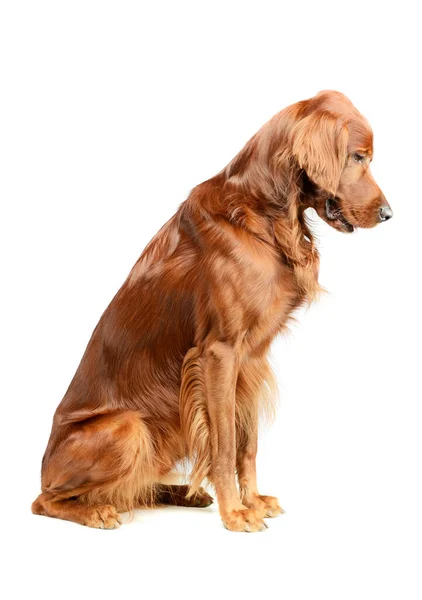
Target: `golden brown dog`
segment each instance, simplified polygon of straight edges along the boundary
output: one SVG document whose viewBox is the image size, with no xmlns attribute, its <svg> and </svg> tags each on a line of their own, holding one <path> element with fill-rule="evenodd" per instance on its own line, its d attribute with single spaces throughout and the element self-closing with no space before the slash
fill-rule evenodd
<svg viewBox="0 0 422 600">
<path fill-rule="evenodd" d="M 268 348 L 296 308 L 317 296 L 319 256 L 303 212 L 312 206 L 321 218 L 340 231 L 350 232 L 356 227 L 371 227 L 392 217 L 392 211 L 370 173 L 369 164 L 372 158 L 372 132 L 366 120 L 342 93 L 326 91 L 289 107 L 272 117 L 220 174 L 195 187 L 185 202 L 148 245 L 98 323 L 76 373 L 54 416 L 52 431 L 42 464 L 42 493 L 32 505 L 33 512 L 102 528 L 115 528 L 120 524 L 119 512 L 147 504 L 171 503 L 187 506 L 207 506 L 213 499 L 199 486 L 205 478 L 215 486 L 222 521 L 232 531 L 257 531 L 265 528 L 264 517 L 276 516 L 282 511 L 275 497 L 259 495 L 256 482 L 257 427 L 260 410 L 271 410 L 270 393 L 274 386 L 267 360 Z M 192 461 L 191 486 L 171 486 L 158 483 L 185 457 Z"/>
</svg>

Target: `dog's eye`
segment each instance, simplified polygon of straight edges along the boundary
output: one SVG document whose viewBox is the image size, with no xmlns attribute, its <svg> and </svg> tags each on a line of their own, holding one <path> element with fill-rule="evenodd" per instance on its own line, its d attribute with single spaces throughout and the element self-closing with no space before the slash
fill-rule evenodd
<svg viewBox="0 0 422 600">
<path fill-rule="evenodd" d="M 358 153 L 354 153 L 353 156 L 353 160 L 356 162 L 360 163 L 364 162 L 365 158 L 366 157 Z"/>
</svg>

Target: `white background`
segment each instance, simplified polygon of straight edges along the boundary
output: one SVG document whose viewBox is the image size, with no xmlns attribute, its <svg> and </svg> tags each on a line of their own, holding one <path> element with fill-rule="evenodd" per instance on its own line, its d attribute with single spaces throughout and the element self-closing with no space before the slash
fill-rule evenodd
<svg viewBox="0 0 422 600">
<path fill-rule="evenodd" d="M 0 583 L 7 598 L 191 598 L 195 597 L 313 599 L 421 599 L 421 433 L 420 348 L 421 200 L 420 196 L 421 126 L 419 89 L 421 48 L 416 2 L 178 2 L 4 1 L 0 13 L 0 138 L 2 330 L 1 395 L 2 544 L 7 552 Z M 287 514 L 271 522 L 266 533 L 245 535 L 225 531 L 215 509 L 164 509 L 138 512 L 133 521 L 116 531 L 93 530 L 70 523 L 31 515 L 29 506 L 39 492 L 40 463 L 49 434 L 52 416 L 77 366 L 95 324 L 147 242 L 186 197 L 193 186 L 219 171 L 266 120 L 286 105 L 311 96 L 322 89 L 341 89 L 369 119 L 375 132 L 374 174 L 394 210 L 394 219 L 378 228 L 347 236 L 316 222 L 322 255 L 320 282 L 330 292 L 308 311 L 301 312 L 289 335 L 275 343 L 272 353 L 281 392 L 276 424 L 262 434 L 259 458 L 259 482 L 263 493 L 278 495 Z"/>
</svg>

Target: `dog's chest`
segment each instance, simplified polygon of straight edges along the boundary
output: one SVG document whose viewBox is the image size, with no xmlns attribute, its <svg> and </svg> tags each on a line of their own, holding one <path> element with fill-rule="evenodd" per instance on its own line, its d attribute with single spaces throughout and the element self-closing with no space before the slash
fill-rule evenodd
<svg viewBox="0 0 422 600">
<path fill-rule="evenodd" d="M 291 314 L 301 303 L 303 299 L 294 270 L 283 263 L 277 257 L 271 256 L 255 264 L 244 272 L 241 295 L 243 299 L 244 319 L 246 333 L 245 338 L 250 351 L 260 347 L 264 343 L 269 342 L 282 330 Z"/>
</svg>

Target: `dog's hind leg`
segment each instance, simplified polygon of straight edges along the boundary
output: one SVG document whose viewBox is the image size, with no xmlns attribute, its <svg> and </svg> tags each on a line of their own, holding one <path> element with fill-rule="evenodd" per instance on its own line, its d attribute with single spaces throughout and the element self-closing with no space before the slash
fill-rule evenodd
<svg viewBox="0 0 422 600">
<path fill-rule="evenodd" d="M 64 500 L 58 500 L 54 493 L 43 492 L 35 501 L 32 506 L 32 513 L 73 521 L 90 527 L 106 529 L 113 529 L 119 527 L 121 523 L 119 514 L 114 506 L 110 505 L 93 505 L 91 506 L 83 504 L 77 498 Z"/>
<path fill-rule="evenodd" d="M 43 461 L 42 486 L 42 493 L 31 506 L 34 513 L 73 521 L 92 527 L 111 529 L 118 527 L 120 522 L 118 513 L 135 508 L 139 497 L 143 497 L 145 502 L 153 498 L 152 446 L 148 430 L 138 413 L 134 411 L 121 411 L 88 418 L 84 421 L 59 426 L 55 428 Z"/>
</svg>

